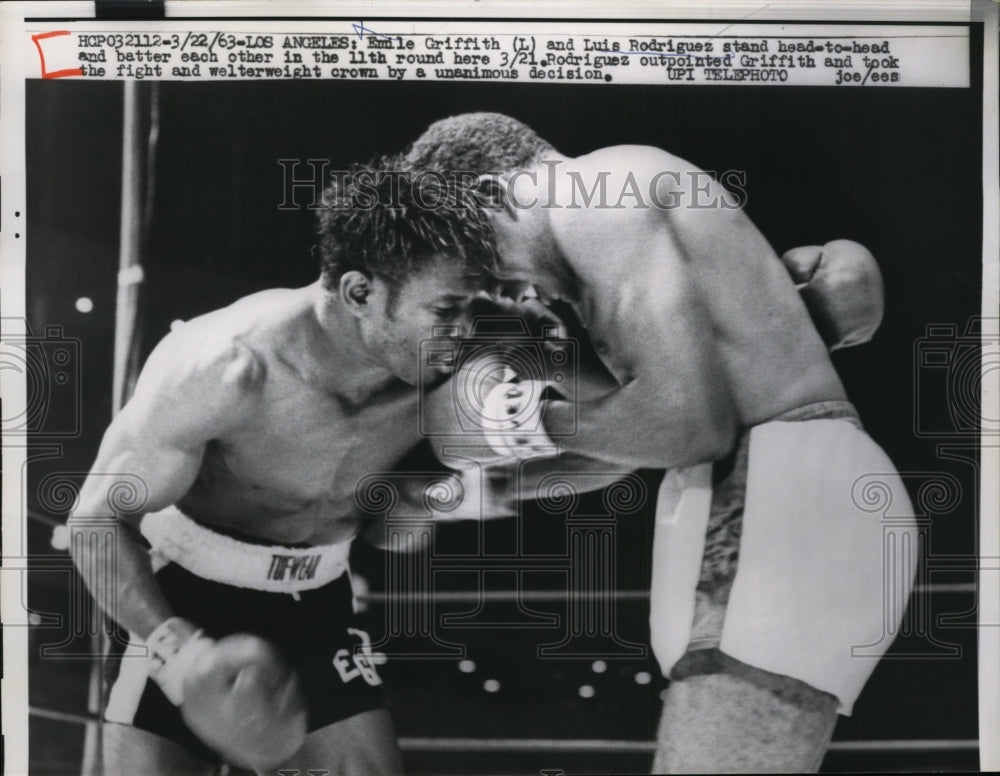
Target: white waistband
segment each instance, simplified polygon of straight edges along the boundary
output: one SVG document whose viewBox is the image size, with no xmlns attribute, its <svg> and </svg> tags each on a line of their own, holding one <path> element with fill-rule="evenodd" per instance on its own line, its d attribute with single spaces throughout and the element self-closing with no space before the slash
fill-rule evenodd
<svg viewBox="0 0 1000 776">
<path fill-rule="evenodd" d="M 321 587 L 339 577 L 347 570 L 350 542 L 299 548 L 251 544 L 223 535 L 202 526 L 172 507 L 143 517 L 139 530 L 150 543 L 154 561 L 173 562 L 199 577 L 224 584 L 267 592 L 292 593 Z"/>
</svg>

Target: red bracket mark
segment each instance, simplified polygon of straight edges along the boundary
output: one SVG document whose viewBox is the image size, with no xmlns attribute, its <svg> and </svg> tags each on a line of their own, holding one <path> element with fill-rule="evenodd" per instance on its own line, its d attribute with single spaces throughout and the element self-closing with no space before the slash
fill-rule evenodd
<svg viewBox="0 0 1000 776">
<path fill-rule="evenodd" d="M 58 78 L 72 76 L 83 76 L 83 68 L 70 68 L 49 72 L 46 70 L 45 59 L 40 41 L 49 38 L 71 34 L 69 30 L 60 30 L 33 35 L 32 40 L 38 50 L 41 66 L 41 77 L 44 79 Z"/>
</svg>

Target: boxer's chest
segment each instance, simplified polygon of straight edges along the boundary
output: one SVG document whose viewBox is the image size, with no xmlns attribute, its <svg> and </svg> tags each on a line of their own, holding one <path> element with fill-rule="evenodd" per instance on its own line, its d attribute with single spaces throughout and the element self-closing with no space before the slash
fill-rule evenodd
<svg viewBox="0 0 1000 776">
<path fill-rule="evenodd" d="M 367 474 L 388 469 L 419 441 L 416 388 L 398 386 L 385 392 L 363 397 L 332 394 L 310 391 L 272 391 L 258 420 L 230 439 L 219 442 L 218 454 L 233 477 L 250 488 L 281 495 L 293 503 L 323 501 L 334 503 L 351 500 L 358 481 Z"/>
</svg>

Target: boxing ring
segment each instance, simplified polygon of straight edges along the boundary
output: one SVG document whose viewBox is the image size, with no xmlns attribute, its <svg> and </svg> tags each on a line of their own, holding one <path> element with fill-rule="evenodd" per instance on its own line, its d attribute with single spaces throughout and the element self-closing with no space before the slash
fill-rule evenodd
<svg viewBox="0 0 1000 776">
<path fill-rule="evenodd" d="M 452 773 L 469 772 L 464 764 L 468 756 L 487 754 L 536 754 L 549 755 L 591 753 L 603 755 L 647 756 L 651 759 L 657 743 L 652 740 L 593 739 L 542 737 L 494 737 L 404 736 L 398 740 L 404 755 L 429 754 L 443 755 L 454 764 Z M 851 756 L 878 755 L 908 758 L 909 763 L 922 755 L 949 756 L 977 752 L 979 744 L 976 739 L 877 739 L 833 741 L 828 750 L 830 755 Z M 28 713 L 33 717 L 71 725 L 86 730 L 86 740 L 98 740 L 101 723 L 100 709 L 90 712 L 73 713 L 32 706 Z M 515 598 L 522 601 L 543 602 L 567 601 L 566 591 L 525 591 L 517 596 L 495 594 L 485 596 L 493 602 L 513 603 Z M 974 593 L 974 584 L 959 584 L 926 586 L 916 591 L 918 595 L 969 595 Z M 80 774 L 101 776 L 100 764 L 94 760 L 100 749 L 92 744 L 85 748 L 85 760 L 81 764 Z M 483 601 L 482 593 L 438 593 L 437 603 Z M 646 600 L 649 594 L 644 591 L 629 590 L 616 593 L 620 600 Z M 389 605 L 388 597 L 384 594 L 367 596 L 363 601 L 371 606 L 382 607 Z M 583 600 L 589 596 L 575 596 Z"/>
<path fill-rule="evenodd" d="M 386 636 L 374 646 L 391 659 L 425 658 L 457 662 L 465 656 L 461 648 L 438 637 L 437 622 L 455 626 L 489 620 L 482 613 L 495 604 L 518 607 L 526 621 L 545 617 L 522 608 L 524 603 L 545 603 L 559 606 L 566 627 L 561 638 L 543 646 L 542 656 L 587 658 L 636 656 L 646 649 L 615 632 L 615 606 L 625 602 L 642 604 L 650 598 L 648 590 L 616 589 L 613 556 L 615 521 L 622 512 L 621 503 L 604 515 L 586 514 L 575 520 L 565 499 L 555 505 L 567 515 L 566 554 L 520 558 L 482 546 L 467 556 L 437 556 L 430 550 L 413 554 L 387 554 L 386 592 L 358 596 L 361 603 L 382 613 Z M 139 370 L 143 246 L 153 207 L 159 112 L 156 84 L 124 83 L 121 223 L 114 339 L 113 410 L 117 411 L 126 402 Z M 418 736 L 403 735 L 399 741 L 403 754 L 434 753 L 449 756 L 454 763 L 453 772 L 467 772 L 464 757 L 484 753 L 598 753 L 610 755 L 652 756 L 656 742 L 615 738 Z M 101 732 L 103 712 L 107 702 L 103 678 L 106 657 L 111 646 L 108 627 L 97 615 L 72 622 L 71 641 L 90 640 L 91 660 L 86 708 L 76 713 L 32 704 L 28 714 L 34 719 L 67 724 L 82 730 L 84 742 L 79 772 L 84 776 L 101 776 Z M 903 755 L 912 758 L 928 753 L 951 755 L 978 751 L 979 740 L 955 738 L 927 739 L 834 740 L 828 752 L 843 755 Z M 432 584 L 437 572 L 460 571 L 498 578 L 514 578 L 532 568 L 559 571 L 569 580 L 564 589 L 441 591 Z M 940 596 L 976 596 L 975 583 L 930 583 L 930 564 L 921 564 L 910 614 L 904 624 L 919 638 L 931 638 L 931 599 Z M 421 515 L 396 515 L 383 503 L 390 541 L 431 548 L 434 534 Z M 54 554 L 44 561 L 45 569 L 73 570 L 67 551 L 71 538 L 64 522 L 32 510 L 27 517 L 40 528 L 52 529 Z M 75 576 L 69 594 L 72 611 L 87 611 L 87 592 Z M 477 607 L 472 615 L 439 615 L 438 607 L 445 604 L 472 604 Z M 596 653 L 576 649 L 580 639 L 593 641 L 595 635 L 602 646 Z M 378 508 L 382 496 L 373 491 L 367 495 L 367 508 Z M 403 653 L 394 653 L 394 643 L 402 638 L 408 645 Z"/>
<path fill-rule="evenodd" d="M 431 573 L 414 573 L 413 556 L 397 556 L 405 562 L 387 565 L 387 584 L 410 588 L 357 596 L 360 603 L 380 612 L 388 633 L 407 642 L 407 651 L 393 652 L 393 639 L 383 639 L 377 646 L 383 654 L 405 660 L 417 657 L 458 665 L 466 653 L 436 635 L 433 625 L 437 606 L 448 604 L 474 605 L 480 616 L 492 605 L 550 604 L 560 607 L 577 635 L 594 634 L 594 622 L 605 621 L 620 602 L 645 603 L 650 595 L 645 590 L 588 590 L 454 591 L 414 591 L 413 580 L 432 577 Z M 398 740 L 404 755 L 435 755 L 453 764 L 452 768 L 440 772 L 469 772 L 466 759 L 480 755 L 541 755 L 548 756 L 592 754 L 601 756 L 652 757 L 656 741 L 613 738 L 529 737 L 413 736 L 404 735 Z M 976 754 L 979 746 L 977 739 L 909 739 L 834 740 L 827 755 L 856 758 L 871 755 L 902 758 L 909 763 L 924 756 L 945 757 Z M 94 660 L 89 694 L 92 707 L 77 713 L 35 706 L 28 708 L 31 717 L 83 728 L 85 744 L 80 773 L 86 776 L 101 776 L 99 743 L 104 696 L 100 681 L 103 660 Z M 974 596 L 974 583 L 931 584 L 924 582 L 916 587 L 914 600 L 928 602 L 932 596 Z M 610 631 L 604 644 L 625 653 L 633 646 Z M 107 633 L 102 626 L 90 634 L 80 628 L 76 638 L 89 637 L 107 648 Z M 57 532 L 64 530 L 62 522 L 33 512 L 30 518 Z M 907 628 L 927 618 L 916 611 L 901 627 Z M 72 587 L 71 594 L 82 599 L 89 593 L 78 583 Z M 571 638 L 550 646 L 572 653 Z M 64 554 L 62 568 L 69 570 L 72 566 L 69 556 Z M 423 641 L 422 649 L 413 650 L 413 637 Z M 509 569 L 517 564 L 508 557 L 503 564 Z M 592 561 L 593 555 L 585 551 L 579 555 Z M 473 558 L 465 558 L 465 566 L 473 566 Z M 572 558 L 564 558 L 568 570 Z"/>
</svg>

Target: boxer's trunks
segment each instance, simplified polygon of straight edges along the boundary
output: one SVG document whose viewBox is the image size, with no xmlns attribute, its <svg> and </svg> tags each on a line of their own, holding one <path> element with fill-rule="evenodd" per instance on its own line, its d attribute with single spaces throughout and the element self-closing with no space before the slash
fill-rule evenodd
<svg viewBox="0 0 1000 776">
<path fill-rule="evenodd" d="M 713 650 L 764 671 L 795 679 L 837 697 L 841 714 L 848 714 L 868 677 L 896 634 L 912 585 L 917 545 L 911 504 L 897 472 L 885 454 L 862 429 L 854 407 L 846 402 L 824 402 L 786 413 L 743 434 L 728 460 L 667 474 L 658 497 L 651 598 L 651 628 L 654 651 L 665 674 L 674 678 L 710 670 L 725 662 L 706 653 Z M 865 483 L 873 484 L 887 498 L 885 510 L 866 503 Z"/>
<path fill-rule="evenodd" d="M 372 660 L 368 635 L 354 625 L 353 597 L 347 569 L 348 544 L 317 547 L 289 547 L 254 544 L 208 530 L 173 509 L 145 516 L 141 531 L 150 540 L 155 577 L 175 613 L 194 622 L 213 638 L 236 633 L 250 633 L 262 637 L 280 649 L 291 666 L 298 672 L 308 705 L 308 727 L 310 731 L 385 705 L 384 691 Z M 208 756 L 209 751 L 186 726 L 179 711 L 148 676 L 148 663 L 142 641 L 133 636 L 123 656 L 108 663 L 115 674 L 105 718 L 109 721 L 129 724 L 175 741 Z"/>
</svg>

